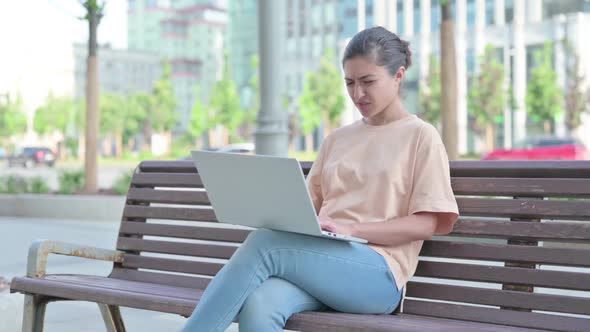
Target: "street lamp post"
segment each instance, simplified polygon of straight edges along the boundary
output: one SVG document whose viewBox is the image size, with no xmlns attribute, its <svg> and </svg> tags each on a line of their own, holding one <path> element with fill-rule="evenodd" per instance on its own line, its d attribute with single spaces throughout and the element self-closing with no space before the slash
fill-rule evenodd
<svg viewBox="0 0 590 332">
<path fill-rule="evenodd" d="M 283 65 L 285 31 L 286 21 L 285 23 L 286 14 L 285 1 L 267 0 L 260 0 L 258 7 L 258 17 L 260 65 L 260 90 L 261 106 L 257 118 L 257 127 L 255 133 L 256 154 L 287 156 L 288 152 L 288 124 L 287 113 L 282 104 L 283 88 L 283 78 L 282 71 Z"/>
</svg>

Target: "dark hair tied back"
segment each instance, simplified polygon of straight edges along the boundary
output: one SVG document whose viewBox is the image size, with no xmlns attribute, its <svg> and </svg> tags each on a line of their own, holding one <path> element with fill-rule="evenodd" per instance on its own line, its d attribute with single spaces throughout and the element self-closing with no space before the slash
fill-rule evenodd
<svg viewBox="0 0 590 332">
<path fill-rule="evenodd" d="M 377 65 L 386 67 L 392 76 L 396 74 L 400 67 L 404 66 L 407 70 L 412 64 L 411 56 L 410 43 L 399 38 L 397 35 L 382 27 L 374 27 L 361 31 L 354 36 L 346 47 L 342 61 L 343 66 L 347 60 L 360 56 L 364 56 L 372 58 Z"/>
</svg>

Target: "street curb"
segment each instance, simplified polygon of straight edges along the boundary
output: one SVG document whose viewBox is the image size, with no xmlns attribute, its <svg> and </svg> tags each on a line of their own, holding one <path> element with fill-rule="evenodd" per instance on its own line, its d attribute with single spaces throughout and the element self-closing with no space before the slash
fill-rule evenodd
<svg viewBox="0 0 590 332">
<path fill-rule="evenodd" d="M 85 220 L 102 220 L 107 221 L 120 220 L 125 203 L 125 196 L 77 195 L 60 195 L 38 194 L 0 194 L 0 216 L 68 219 Z"/>
</svg>

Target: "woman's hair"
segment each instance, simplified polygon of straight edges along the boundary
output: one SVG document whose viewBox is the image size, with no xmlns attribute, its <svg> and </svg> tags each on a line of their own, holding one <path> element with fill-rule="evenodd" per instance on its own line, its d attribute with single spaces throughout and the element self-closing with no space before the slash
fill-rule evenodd
<svg viewBox="0 0 590 332">
<path fill-rule="evenodd" d="M 376 65 L 386 67 L 390 75 L 394 76 L 402 65 L 407 69 L 411 66 L 411 52 L 409 48 L 409 42 L 400 39 L 397 35 L 382 27 L 374 27 L 361 31 L 355 35 L 348 44 L 345 50 L 342 61 L 342 66 L 348 60 L 360 56 L 368 57 L 373 60 Z"/>
</svg>

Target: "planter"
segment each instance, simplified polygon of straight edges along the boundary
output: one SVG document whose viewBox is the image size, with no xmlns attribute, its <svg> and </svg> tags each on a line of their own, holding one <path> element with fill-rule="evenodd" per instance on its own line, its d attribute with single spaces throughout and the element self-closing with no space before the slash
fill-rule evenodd
<svg viewBox="0 0 590 332">
<path fill-rule="evenodd" d="M 30 217 L 43 218 L 73 219 L 88 220 L 98 220 L 119 221 L 122 215 L 125 202 L 125 196 L 93 195 L 69 195 L 47 194 L 0 194 L 0 216 Z"/>
</svg>

